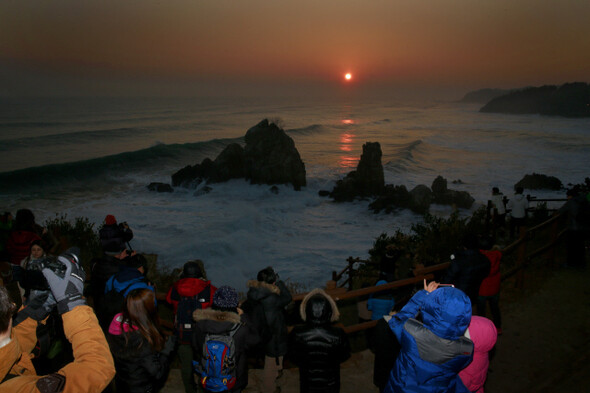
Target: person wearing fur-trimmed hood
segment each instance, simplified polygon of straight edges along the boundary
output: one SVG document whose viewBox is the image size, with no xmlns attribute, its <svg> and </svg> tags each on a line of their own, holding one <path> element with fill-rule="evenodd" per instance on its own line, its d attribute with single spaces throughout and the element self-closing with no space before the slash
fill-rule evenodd
<svg viewBox="0 0 590 393">
<path fill-rule="evenodd" d="M 289 358 L 299 366 L 300 380 L 300 393 L 336 393 L 340 391 L 340 364 L 350 357 L 350 346 L 348 338 L 343 329 L 333 325 L 339 318 L 339 311 L 335 302 L 328 294 L 318 287 L 307 294 L 300 305 L 300 315 L 305 324 L 301 326 L 296 326 L 289 335 Z"/>
<path fill-rule="evenodd" d="M 292 300 L 291 294 L 284 283 L 274 271 L 272 267 L 267 267 L 259 272 L 257 276 L 257 280 L 251 280 L 246 283 L 249 288 L 247 295 L 248 299 L 260 303 L 264 310 L 265 319 L 272 335 L 265 346 L 265 358 L 263 374 L 263 385 L 262 389 L 263 393 L 273 393 L 276 388 L 276 380 L 279 376 L 282 369 L 283 357 L 287 352 L 287 328 L 285 316 L 285 308 Z"/>
<path fill-rule="evenodd" d="M 256 330 L 256 325 L 250 321 L 248 315 L 243 313 L 238 307 L 240 298 L 234 288 L 227 286 L 220 286 L 214 294 L 211 308 L 194 310 L 193 317 L 196 322 L 192 345 L 197 362 L 202 362 L 203 347 L 207 334 L 229 335 L 234 330 L 233 340 L 235 347 L 235 372 L 236 382 L 229 392 L 239 393 L 248 385 L 248 368 L 246 350 L 258 344 L 259 336 Z"/>
</svg>

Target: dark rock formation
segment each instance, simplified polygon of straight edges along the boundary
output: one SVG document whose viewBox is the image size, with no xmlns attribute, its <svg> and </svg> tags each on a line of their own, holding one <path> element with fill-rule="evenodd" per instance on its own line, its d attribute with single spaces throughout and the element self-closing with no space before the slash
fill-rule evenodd
<svg viewBox="0 0 590 393">
<path fill-rule="evenodd" d="M 173 189 L 170 185 L 166 183 L 156 182 L 151 182 L 147 187 L 147 189 L 151 191 L 162 192 L 173 192 Z"/>
<path fill-rule="evenodd" d="M 383 193 L 376 198 L 368 207 L 376 213 L 383 211 L 386 213 L 390 213 L 399 208 L 411 208 L 412 204 L 411 196 L 407 189 L 404 185 L 398 186 L 388 184 L 384 188 Z"/>
<path fill-rule="evenodd" d="M 338 181 L 330 195 L 334 200 L 339 202 L 346 201 L 351 201 L 359 197 L 372 197 L 380 195 L 383 191 L 385 185 L 383 167 L 381 161 L 382 154 L 379 142 L 367 142 L 363 147 L 363 152 L 356 170 L 348 173 L 344 179 Z"/>
<path fill-rule="evenodd" d="M 422 214 L 427 213 L 429 209 L 433 197 L 433 193 L 430 188 L 424 185 L 418 185 L 410 191 L 411 200 L 411 204 L 410 208 L 415 212 Z"/>
<path fill-rule="evenodd" d="M 306 185 L 306 174 L 304 165 L 292 139 L 281 129 L 274 124 L 269 124 L 266 119 L 247 131 L 245 138 L 246 145 L 243 149 L 238 143 L 228 145 L 218 156 L 214 161 L 208 158 L 204 159 L 201 164 L 185 167 L 172 175 L 172 182 L 173 186 L 194 187 L 206 180 L 207 184 L 222 182 L 237 178 L 246 178 L 253 184 L 285 184 L 290 183 L 297 190 Z"/>
<path fill-rule="evenodd" d="M 516 183 L 514 187 L 522 187 L 525 189 L 538 189 L 561 190 L 563 187 L 562 182 L 556 177 L 533 173 L 525 175 L 520 181 Z"/>
<path fill-rule="evenodd" d="M 553 115 L 568 117 L 590 117 L 590 84 L 579 82 L 574 83 L 569 83 L 559 86 L 551 86 L 533 87 L 515 91 L 505 95 L 493 99 L 480 109 L 481 112 L 521 114 L 530 114 Z"/>
<path fill-rule="evenodd" d="M 291 183 L 296 191 L 306 185 L 306 174 L 305 167 L 295 146 L 294 142 L 284 131 L 274 124 L 269 124 L 266 119 L 248 130 L 245 137 L 245 167 L 246 177 L 254 184 L 278 184 Z"/>
<path fill-rule="evenodd" d="M 460 208 L 470 208 L 473 204 L 475 200 L 467 191 L 461 191 L 451 190 L 447 188 L 447 180 L 440 176 L 438 176 L 433 182 L 432 186 L 433 198 L 433 203 L 448 205 L 455 205 Z"/>
</svg>

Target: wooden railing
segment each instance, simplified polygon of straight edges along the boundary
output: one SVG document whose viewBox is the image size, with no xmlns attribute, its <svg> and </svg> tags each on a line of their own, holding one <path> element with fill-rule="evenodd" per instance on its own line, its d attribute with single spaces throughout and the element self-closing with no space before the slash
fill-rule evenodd
<svg viewBox="0 0 590 393">
<path fill-rule="evenodd" d="M 550 263 L 554 262 L 554 254 L 555 246 L 564 234 L 565 230 L 559 231 L 559 215 L 555 215 L 544 222 L 531 228 L 521 227 L 519 238 L 501 250 L 504 256 L 516 253 L 517 258 L 514 267 L 502 273 L 502 281 L 503 281 L 517 274 L 515 284 L 517 288 L 522 288 L 524 284 L 524 271 L 534 258 L 546 254 Z M 424 280 L 431 280 L 435 277 L 433 273 L 442 272 L 449 267 L 450 261 L 432 266 L 418 268 L 413 271 L 415 277 L 396 281 L 381 285 L 352 290 L 352 283 L 354 275 L 354 263 L 371 263 L 368 261 L 357 258 L 349 257 L 345 268 L 338 273 L 334 272 L 332 281 L 328 281 L 325 290 L 336 302 L 349 299 L 361 298 L 374 293 L 416 285 Z M 527 254 L 530 240 L 540 232 L 544 230 L 550 225 L 550 239 L 537 249 Z M 342 327 L 348 333 L 353 333 L 374 327 L 377 321 L 369 321 Z M 308 293 L 300 293 L 293 296 L 293 302 L 300 302 Z M 163 320 L 162 325 L 166 328 L 171 330 L 173 326 L 172 322 Z M 165 293 L 158 293 L 156 298 L 160 301 L 165 302 Z M 336 284 L 346 275 L 347 277 L 341 285 Z M 349 289 L 342 287 L 348 284 Z"/>
</svg>

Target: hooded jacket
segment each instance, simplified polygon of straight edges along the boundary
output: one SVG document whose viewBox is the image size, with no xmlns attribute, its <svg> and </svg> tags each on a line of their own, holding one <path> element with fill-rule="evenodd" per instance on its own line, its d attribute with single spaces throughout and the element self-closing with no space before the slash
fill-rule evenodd
<svg viewBox="0 0 590 393">
<path fill-rule="evenodd" d="M 167 374 L 170 358 L 171 346 L 168 342 L 164 349 L 158 353 L 152 349 L 149 342 L 139 332 L 136 327 L 122 322 L 122 314 L 118 313 L 113 319 L 109 327 L 107 338 L 115 361 L 116 373 L 115 379 L 117 391 L 129 393 L 144 393 L 156 391 L 158 386 L 164 383 L 163 379 Z"/>
<path fill-rule="evenodd" d="M 501 251 L 497 250 L 480 250 L 481 253 L 487 257 L 490 263 L 490 270 L 489 274 L 482 282 L 479 289 L 479 296 L 491 296 L 495 295 L 499 293 L 501 280 L 500 269 L 500 264 L 502 257 Z"/>
<path fill-rule="evenodd" d="M 0 384 L 0 392 L 13 393 L 50 391 L 42 389 L 63 384 L 63 389 L 59 392 L 70 393 L 84 392 L 97 393 L 103 391 L 115 374 L 113 360 L 103 333 L 91 308 L 87 306 L 78 306 L 62 315 L 65 335 L 72 345 L 74 360 L 55 373 L 45 376 L 37 376 L 31 361 L 32 357 L 31 353 L 36 343 L 36 335 L 37 321 L 29 318 L 19 324 L 12 329 L 11 341 L 0 349 L 0 380 L 7 379 Z"/>
<path fill-rule="evenodd" d="M 402 310 L 390 319 L 389 325 L 401 346 L 401 350 L 391 373 L 385 392 L 406 393 L 464 393 L 468 392 L 457 373 L 472 361 L 473 342 L 463 336 L 471 318 L 471 303 L 466 295 L 460 290 L 450 287 L 443 287 L 431 292 L 421 290 L 414 295 Z M 419 313 L 422 321 L 415 318 Z"/>
<path fill-rule="evenodd" d="M 211 285 L 211 281 L 198 278 L 183 278 L 174 283 L 173 285 L 169 290 L 166 297 L 166 301 L 173 306 L 175 315 L 176 314 L 179 301 L 180 301 L 181 297 L 192 297 L 197 295 L 202 292 L 205 288 L 210 287 L 210 293 L 209 291 L 208 301 L 202 302 L 201 305 L 203 309 L 211 306 L 214 294 L 217 288 Z"/>
<path fill-rule="evenodd" d="M 192 324 L 190 324 L 193 314 L 196 309 L 204 309 L 211 306 L 214 294 L 217 288 L 211 285 L 210 281 L 198 278 L 190 278 L 186 277 L 179 280 L 170 288 L 167 294 L 166 299 L 169 304 L 173 305 L 175 317 L 175 335 L 180 338 L 180 343 L 190 345 L 192 340 Z M 178 307 L 179 303 L 183 297 L 193 298 L 198 295 L 201 295 L 196 298 L 194 303 L 186 303 L 186 306 L 181 307 L 181 319 L 178 318 Z M 183 326 L 182 321 L 189 326 Z"/>
<path fill-rule="evenodd" d="M 511 210 L 510 215 L 515 218 L 524 218 L 526 215 L 526 210 L 529 204 L 527 198 L 522 194 L 515 194 L 512 199 L 508 200 L 507 208 Z"/>
<path fill-rule="evenodd" d="M 389 290 L 387 290 L 382 292 L 378 292 L 370 295 L 367 304 L 367 310 L 372 311 L 371 320 L 378 320 L 389 313 L 395 305 L 395 301 L 392 292 Z M 381 280 L 376 283 L 377 286 L 389 283 L 385 280 Z"/>
<path fill-rule="evenodd" d="M 300 305 L 300 314 L 305 325 L 295 327 L 289 335 L 289 358 L 299 366 L 300 380 L 300 393 L 307 393 L 315 392 L 320 393 L 336 393 L 340 391 L 340 364 L 350 357 L 350 347 L 348 337 L 343 329 L 331 325 L 339 319 L 339 311 L 333 299 L 322 290 L 318 288 L 308 293 Z"/>
<path fill-rule="evenodd" d="M 245 388 L 248 383 L 248 368 L 246 350 L 256 345 L 259 341 L 259 337 L 254 325 L 249 319 L 248 314 L 242 314 L 241 316 L 234 312 L 209 309 L 196 310 L 193 315 L 196 322 L 196 326 L 193 338 L 193 352 L 197 362 L 201 363 L 202 359 L 203 347 L 207 333 L 214 334 L 228 334 L 238 323 L 240 326 L 233 336 L 233 340 L 235 347 L 235 363 L 236 383 L 233 389 L 237 390 Z"/>
<path fill-rule="evenodd" d="M 105 224 L 99 231 L 99 236 L 103 251 L 108 252 L 120 252 L 126 248 L 126 243 L 133 239 L 133 233 L 131 229 L 127 228 L 117 224 L 107 225 Z"/>
<path fill-rule="evenodd" d="M 455 253 L 455 257 L 451 263 L 442 282 L 454 284 L 456 288 L 460 289 L 469 297 L 472 302 L 476 301 L 482 281 L 490 274 L 490 260 L 476 249 L 466 249 Z"/>
<path fill-rule="evenodd" d="M 284 356 L 287 352 L 287 329 L 284 311 L 285 307 L 291 302 L 292 297 L 288 289 L 282 281 L 277 281 L 276 284 L 269 284 L 265 282 L 255 280 L 251 280 L 246 284 L 249 288 L 247 298 L 261 303 L 264 309 L 266 320 L 271 332 L 271 337 L 265 346 L 265 355 L 272 357 L 277 357 Z"/>
<path fill-rule="evenodd" d="M 473 361 L 464 369 L 459 373 L 460 379 L 470 392 L 484 393 L 483 386 L 486 380 L 489 363 L 489 358 L 488 353 L 494 346 L 497 340 L 497 331 L 492 321 L 484 317 L 478 316 L 473 316 L 469 325 L 466 335 L 473 341 L 474 347 Z"/>
</svg>

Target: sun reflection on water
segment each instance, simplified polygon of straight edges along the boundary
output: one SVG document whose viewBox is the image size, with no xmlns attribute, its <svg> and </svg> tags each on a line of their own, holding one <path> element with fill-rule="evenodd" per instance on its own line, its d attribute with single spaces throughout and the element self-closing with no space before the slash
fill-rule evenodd
<svg viewBox="0 0 590 393">
<path fill-rule="evenodd" d="M 350 153 L 355 150 L 355 146 L 354 146 L 357 136 L 354 129 L 355 121 L 349 118 L 346 118 L 341 121 L 343 125 L 348 126 L 340 136 L 339 139 L 340 145 L 339 147 L 340 151 L 348 154 L 340 155 L 338 163 L 340 167 L 345 168 L 355 168 L 357 165 L 359 159 L 360 158 Z"/>
</svg>

